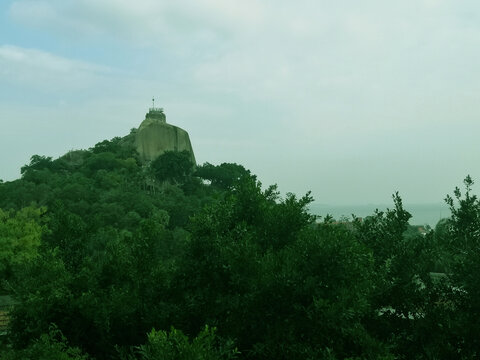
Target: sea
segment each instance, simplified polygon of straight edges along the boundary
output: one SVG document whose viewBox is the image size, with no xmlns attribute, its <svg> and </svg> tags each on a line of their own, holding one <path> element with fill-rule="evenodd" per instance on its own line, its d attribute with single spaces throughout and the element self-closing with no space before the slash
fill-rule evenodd
<svg viewBox="0 0 480 360">
<path fill-rule="evenodd" d="M 336 220 L 351 220 L 353 215 L 363 218 L 370 215 L 373 215 L 376 209 L 380 211 L 385 211 L 394 207 L 393 203 L 391 204 L 379 204 L 357 205 L 332 205 L 317 203 L 312 203 L 309 207 L 311 213 L 322 217 L 330 215 Z M 411 214 L 410 225 L 429 225 L 433 229 L 440 219 L 450 217 L 451 213 L 447 205 L 443 203 L 435 203 L 433 204 L 403 204 L 403 208 Z"/>
</svg>

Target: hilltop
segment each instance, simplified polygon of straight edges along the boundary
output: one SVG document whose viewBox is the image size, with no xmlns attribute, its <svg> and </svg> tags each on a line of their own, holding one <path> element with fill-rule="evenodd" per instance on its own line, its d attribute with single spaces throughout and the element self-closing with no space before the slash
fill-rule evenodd
<svg viewBox="0 0 480 360">
<path fill-rule="evenodd" d="M 167 151 L 177 151 L 175 152 L 187 151 L 190 155 L 190 159 L 195 165 L 195 157 L 188 133 L 184 130 L 176 126 L 167 123 L 165 114 L 162 108 L 151 107 L 146 115 L 144 120 L 136 132 L 135 141 L 136 149 L 142 160 L 152 161 Z"/>
</svg>

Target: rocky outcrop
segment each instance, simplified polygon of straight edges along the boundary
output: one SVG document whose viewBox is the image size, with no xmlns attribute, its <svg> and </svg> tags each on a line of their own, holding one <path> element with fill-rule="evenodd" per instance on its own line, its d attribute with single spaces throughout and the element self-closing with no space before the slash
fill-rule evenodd
<svg viewBox="0 0 480 360">
<path fill-rule="evenodd" d="M 143 161 L 152 161 L 166 151 L 181 151 L 186 150 L 190 152 L 192 161 L 195 165 L 195 159 L 188 133 L 184 130 L 176 126 L 166 123 L 166 117 L 162 109 L 158 108 L 151 108 L 146 115 L 145 119 L 141 124 L 136 133 L 135 142 L 135 146 Z"/>
</svg>

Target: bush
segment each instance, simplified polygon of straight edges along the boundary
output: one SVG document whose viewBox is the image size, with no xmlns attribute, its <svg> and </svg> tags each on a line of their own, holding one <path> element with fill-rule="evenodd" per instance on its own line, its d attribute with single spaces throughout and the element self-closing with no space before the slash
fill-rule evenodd
<svg viewBox="0 0 480 360">
<path fill-rule="evenodd" d="M 215 333 L 217 329 L 206 326 L 192 341 L 181 331 L 173 328 L 169 332 L 152 330 L 148 335 L 148 341 L 146 345 L 143 345 L 138 348 L 141 359 L 146 360 L 222 360 L 234 359 L 238 353 L 231 342 L 226 342 L 225 344 L 221 344 Z"/>
<path fill-rule="evenodd" d="M 27 348 L 19 350 L 8 350 L 0 355 L 0 360 L 87 360 L 89 356 L 82 354 L 81 349 L 69 347 L 66 339 L 61 332 L 56 327 L 52 325 L 48 334 L 43 334 Z"/>
</svg>

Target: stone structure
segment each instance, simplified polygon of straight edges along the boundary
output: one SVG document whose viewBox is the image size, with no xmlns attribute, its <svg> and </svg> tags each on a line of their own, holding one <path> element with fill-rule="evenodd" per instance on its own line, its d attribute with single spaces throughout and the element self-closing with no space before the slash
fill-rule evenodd
<svg viewBox="0 0 480 360">
<path fill-rule="evenodd" d="M 142 159 L 146 161 L 152 161 L 166 151 L 181 151 L 186 150 L 190 152 L 192 161 L 195 165 L 195 159 L 188 133 L 184 130 L 176 126 L 166 123 L 166 117 L 162 108 L 151 107 L 146 115 L 145 119 L 140 125 L 136 133 L 135 142 L 135 146 Z"/>
</svg>

